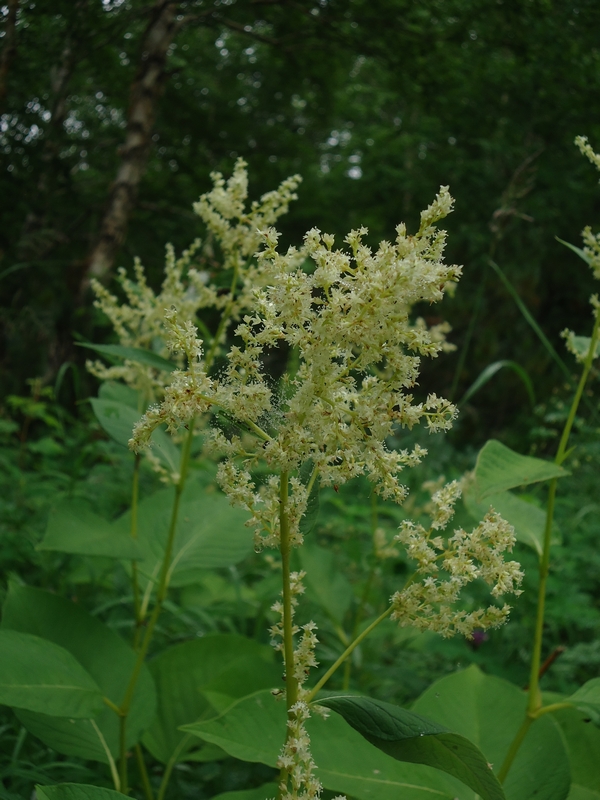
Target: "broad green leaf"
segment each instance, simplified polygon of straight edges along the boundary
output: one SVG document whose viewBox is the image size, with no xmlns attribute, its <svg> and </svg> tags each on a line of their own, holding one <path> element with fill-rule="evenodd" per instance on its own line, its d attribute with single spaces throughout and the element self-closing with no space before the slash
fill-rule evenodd
<svg viewBox="0 0 600 800">
<path fill-rule="evenodd" d="M 197 571 L 225 567 L 239 562 L 252 551 L 252 534 L 245 525 L 247 518 L 246 512 L 232 507 L 224 494 L 214 491 L 208 491 L 189 481 L 181 501 L 169 575 L 170 583 L 174 586 L 184 586 L 196 580 Z M 138 540 L 145 557 L 139 567 L 141 575 L 156 577 L 159 572 L 170 522 L 175 492 L 171 487 L 157 492 L 140 503 L 138 510 Z M 114 523 L 115 529 L 123 534 L 130 528 L 130 510 Z"/>
<path fill-rule="evenodd" d="M 415 713 L 391 704 L 365 697 L 347 696 L 335 696 L 318 701 L 323 705 L 338 713 L 357 731 L 376 747 L 399 761 L 426 764 L 449 774 L 456 778 L 479 794 L 482 800 L 506 800 L 501 786 L 481 752 L 471 741 L 439 724 L 426 719 Z"/>
<path fill-rule="evenodd" d="M 509 682 L 484 674 L 474 665 L 465 670 L 454 673 L 434 683 L 414 704 L 413 710 L 450 728 L 466 737 L 478 747 L 497 773 L 523 720 L 527 704 L 527 695 Z M 537 720 L 530 728 L 507 776 L 504 787 L 507 800 L 565 800 L 569 792 L 570 776 L 568 755 L 557 723 L 547 715 Z"/>
<path fill-rule="evenodd" d="M 129 405 L 116 401 L 93 398 L 90 401 L 94 412 L 103 429 L 119 444 L 127 448 L 135 425 L 141 417 L 140 413 Z M 165 466 L 173 472 L 177 472 L 180 467 L 180 454 L 179 449 L 173 442 L 170 436 L 160 429 L 156 429 L 151 436 L 152 447 L 155 453 Z"/>
<path fill-rule="evenodd" d="M 567 701 L 573 703 L 574 706 L 589 717 L 593 721 L 596 726 L 600 726 L 600 678 L 594 678 L 587 682 L 582 686 L 573 694 L 567 698 Z"/>
<path fill-rule="evenodd" d="M 600 730 L 594 725 L 589 723 L 587 715 L 575 708 L 564 708 L 552 714 L 560 726 L 566 740 L 571 768 L 571 790 L 568 796 L 568 800 L 600 800 Z M 561 697 L 551 702 L 563 701 L 567 698 Z"/>
<path fill-rule="evenodd" d="M 515 487 L 566 476 L 568 472 L 561 467 L 551 462 L 527 456 L 520 455 L 496 440 L 489 440 L 480 451 L 477 460 L 475 472 L 477 492 L 480 500 Z"/>
<path fill-rule="evenodd" d="M 0 704 L 16 708 L 64 717 L 83 719 L 94 718 L 102 706 L 102 695 L 95 681 L 68 651 L 52 642 L 34 635 L 8 630 L 0 630 Z"/>
<path fill-rule="evenodd" d="M 331 551 L 320 547 L 313 543 L 306 543 L 298 552 L 302 569 L 306 572 L 306 578 L 307 596 L 323 608 L 333 621 L 339 625 L 343 622 L 344 617 L 352 601 L 353 593 L 351 585 L 335 564 L 335 555 Z"/>
<path fill-rule="evenodd" d="M 84 784 L 68 783 L 63 783 L 54 785 L 36 786 L 36 793 L 38 800 L 123 800 L 123 794 L 107 788 Z"/>
<path fill-rule="evenodd" d="M 337 714 L 325 720 L 315 714 L 306 724 L 311 740 L 311 750 L 318 768 L 318 776 L 325 788 L 340 792 L 361 800 L 448 800 L 463 800 L 473 796 L 469 789 L 451 776 L 425 765 L 399 762 L 372 745 L 356 732 Z M 285 703 L 275 699 L 270 692 L 258 692 L 235 703 L 216 719 L 198 722 L 183 729 L 202 739 L 218 745 L 231 755 L 240 759 L 275 766 L 284 740 L 286 721 Z"/>
<path fill-rule="evenodd" d="M 155 720 L 143 737 L 144 744 L 155 758 L 166 764 L 176 753 L 177 761 L 184 761 L 190 749 L 198 746 L 198 739 L 178 730 L 181 726 L 205 717 L 216 716 L 205 691 L 227 696 L 227 707 L 235 699 L 261 689 L 275 687 L 281 683 L 281 667 L 274 663 L 274 652 L 271 648 L 240 636 L 231 634 L 215 634 L 171 647 L 149 662 L 149 666 L 157 688 L 158 705 Z"/>
<path fill-rule="evenodd" d="M 94 350 L 100 354 L 144 364 L 161 371 L 172 372 L 178 367 L 175 364 L 151 351 L 138 348 L 129 347 L 118 345 L 102 345 L 79 342 L 76 345 Z"/>
<path fill-rule="evenodd" d="M 500 492 L 483 501 L 479 500 L 475 491 L 467 491 L 464 496 L 464 503 L 470 515 L 477 521 L 481 520 L 489 510 L 491 505 L 505 519 L 514 526 L 517 540 L 533 549 L 541 556 L 543 549 L 543 543 L 547 512 L 509 492 Z M 552 545 L 560 543 L 560 538 L 556 525 L 553 525 Z"/>
<path fill-rule="evenodd" d="M 210 800 L 265 800 L 276 797 L 278 792 L 278 785 L 275 783 L 268 783 L 253 789 L 227 792 L 216 795 Z"/>
<path fill-rule="evenodd" d="M 514 371 L 521 379 L 527 392 L 532 407 L 535 406 L 535 396 L 533 384 L 528 374 L 524 368 L 516 362 L 511 360 L 500 360 L 487 366 L 473 383 L 467 390 L 460 401 L 459 406 L 463 405 L 499 371 L 504 368 L 508 368 Z"/>
<path fill-rule="evenodd" d="M 100 399 L 103 400 L 121 403 L 131 407 L 137 411 L 139 404 L 139 393 L 135 390 L 125 384 L 114 381 L 105 381 L 100 385 L 98 394 Z"/>
<path fill-rule="evenodd" d="M 23 586 L 11 586 L 3 608 L 2 630 L 14 630 L 43 637 L 66 649 L 89 673 L 98 685 L 103 696 L 118 704 L 122 701 L 136 658 L 134 651 L 114 632 L 79 606 L 48 592 Z M 108 763 L 104 747 L 98 735 L 98 729 L 113 756 L 118 754 L 119 722 L 116 714 L 105 706 L 95 718 L 94 724 L 87 720 L 67 720 L 48 715 L 18 710 L 17 715 L 27 729 L 49 746 L 62 753 Z M 142 732 L 150 725 L 155 713 L 156 701 L 154 685 L 148 670 L 144 665 L 134 694 L 128 724 L 128 747 L 138 741 Z"/>
<path fill-rule="evenodd" d="M 112 524 L 93 512 L 84 500 L 74 499 L 60 502 L 50 513 L 44 538 L 36 548 L 40 550 L 49 550 L 81 555 L 110 557 L 120 559 L 141 559 L 142 551 L 137 543 L 125 531 L 116 531 Z"/>
</svg>

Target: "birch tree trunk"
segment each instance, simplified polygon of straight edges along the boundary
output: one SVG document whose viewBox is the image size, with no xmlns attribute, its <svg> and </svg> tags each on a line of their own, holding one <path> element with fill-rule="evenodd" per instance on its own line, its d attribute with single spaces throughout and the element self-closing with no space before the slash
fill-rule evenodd
<svg viewBox="0 0 600 800">
<path fill-rule="evenodd" d="M 121 158 L 116 177 L 112 185 L 100 228 L 100 234 L 88 257 L 83 282 L 81 289 L 84 293 L 91 277 L 102 279 L 112 271 L 116 254 L 125 237 L 128 221 L 136 200 L 138 188 L 146 169 L 158 100 L 165 77 L 165 69 L 168 49 L 179 29 L 175 18 L 179 3 L 172 0 L 156 0 L 152 8 L 150 20 L 143 35 L 139 68 L 131 87 L 125 143 L 118 149 Z"/>
</svg>

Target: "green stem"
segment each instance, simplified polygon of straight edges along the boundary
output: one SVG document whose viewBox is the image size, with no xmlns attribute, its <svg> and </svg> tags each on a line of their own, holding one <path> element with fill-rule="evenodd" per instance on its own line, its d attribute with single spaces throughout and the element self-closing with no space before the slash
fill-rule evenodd
<svg viewBox="0 0 600 800">
<path fill-rule="evenodd" d="M 288 710 L 298 701 L 298 685 L 294 675 L 293 609 L 290 576 L 291 572 L 290 568 L 291 552 L 289 521 L 287 510 L 289 483 L 288 471 L 283 471 L 280 476 L 280 550 L 282 561 L 282 581 L 284 650 L 285 664 L 286 694 L 286 702 Z"/>
<path fill-rule="evenodd" d="M 194 425 L 192 420 L 189 426 L 188 435 L 185 442 L 182 454 L 179 480 L 175 487 L 175 495 L 165 551 L 158 584 L 155 604 L 137 653 L 137 658 L 122 702 L 119 708 L 120 724 L 120 774 L 121 792 L 127 795 L 127 754 L 126 741 L 127 719 L 134 693 L 164 601 L 166 597 L 168 588 L 168 575 L 176 529 L 181 497 L 186 480 L 193 434 Z"/>
<path fill-rule="evenodd" d="M 143 621 L 141 614 L 141 608 L 137 561 L 132 559 L 131 566 L 131 574 L 134 608 L 134 621 L 135 625 L 133 645 L 136 650 L 139 644 L 140 631 Z M 139 479 L 141 455 L 136 453 L 134 468 L 132 494 L 131 517 L 131 524 L 130 535 L 136 541 L 138 533 L 138 511 L 139 489 Z"/>
<path fill-rule="evenodd" d="M 165 793 L 173 770 L 178 761 L 180 755 L 187 745 L 192 735 L 186 734 L 176 748 L 168 762 L 158 791 L 157 800 L 164 800 Z"/>
<path fill-rule="evenodd" d="M 142 748 L 138 742 L 135 747 L 136 760 L 146 800 L 154 800 L 154 794 L 152 789 L 143 755 Z"/>
<path fill-rule="evenodd" d="M 306 698 L 306 702 L 309 703 L 313 700 L 315 696 L 353 651 L 369 634 L 373 630 L 393 612 L 393 606 L 390 606 L 372 623 L 360 634 L 356 637 L 310 692 Z"/>
<path fill-rule="evenodd" d="M 549 569 L 551 537 L 557 485 L 556 477 L 550 483 L 548 496 L 543 549 L 540 565 L 540 577 L 534 639 L 532 654 L 526 717 L 509 750 L 498 776 L 501 782 L 505 779 L 530 725 L 542 712 L 542 699 L 539 685 L 547 584 Z M 588 377 L 591 370 L 600 334 L 600 314 L 596 314 L 590 345 L 579 382 L 568 414 L 554 461 L 556 465 L 561 465 L 566 457 L 569 438 Z"/>
</svg>

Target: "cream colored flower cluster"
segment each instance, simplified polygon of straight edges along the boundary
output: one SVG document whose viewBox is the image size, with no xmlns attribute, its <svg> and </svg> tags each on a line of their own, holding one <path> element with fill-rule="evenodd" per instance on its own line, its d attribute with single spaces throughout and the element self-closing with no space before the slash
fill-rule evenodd
<svg viewBox="0 0 600 800">
<path fill-rule="evenodd" d="M 345 238 L 350 250 L 333 248 L 333 237 L 312 229 L 306 236 L 301 256 L 314 262 L 311 272 L 298 269 L 299 252 L 292 248 L 282 255 L 277 250 L 278 233 L 271 228 L 262 233 L 264 248 L 256 257 L 265 285 L 253 291 L 254 312 L 245 316 L 236 331 L 244 346 L 230 348 L 227 366 L 218 379 L 209 379 L 194 355 L 194 370 L 178 372 L 159 409 L 152 409 L 136 428 L 132 442 L 136 450 L 146 445 L 155 426 L 165 421 L 172 431 L 214 405 L 237 423 L 258 435 L 259 445 L 250 453 L 239 438 L 229 439 L 216 430 L 211 443 L 228 457 L 219 472 L 219 482 L 230 498 L 252 512 L 259 544 L 278 545 L 279 489 L 277 480 L 268 481 L 259 491 L 249 475 L 255 461 L 264 460 L 274 473 L 296 473 L 309 463 L 322 485 L 338 485 L 365 473 L 381 496 L 401 503 L 408 493 L 397 477 L 404 468 L 418 465 L 427 451 L 418 445 L 411 450 L 388 450 L 386 440 L 398 426 L 410 428 L 423 421 L 432 432 L 449 429 L 456 414 L 455 406 L 434 394 L 417 403 L 412 394 L 423 356 L 435 357 L 444 347 L 439 327 L 431 333 L 424 324 L 411 325 L 410 311 L 417 302 L 440 302 L 446 288 L 459 278 L 461 269 L 442 262 L 445 234 L 434 226 L 453 203 L 444 186 L 433 204 L 422 215 L 421 228 L 415 236 L 407 235 L 404 225 L 398 226 L 395 243 L 382 242 L 375 252 L 364 243 L 365 229 L 352 232 Z M 263 369 L 264 351 L 285 344 L 298 350 L 300 365 L 296 374 L 277 395 Z M 288 502 L 292 543 L 302 542 L 298 524 L 306 506 L 307 490 L 296 476 L 291 478 Z M 240 468 L 232 462 L 237 456 L 243 460 Z"/>
<path fill-rule="evenodd" d="M 165 311 L 175 306 L 182 322 L 196 320 L 198 311 L 205 308 L 221 309 L 226 317 L 217 332 L 219 340 L 223 340 L 231 319 L 237 318 L 242 310 L 252 308 L 252 286 L 261 277 L 251 259 L 260 244 L 261 238 L 258 229 L 271 224 L 288 211 L 290 202 L 298 198 L 294 191 L 301 180 L 300 176 L 293 176 L 282 182 L 278 189 L 267 193 L 252 204 L 250 210 L 245 209 L 248 185 L 247 166 L 243 159 L 238 159 L 232 176 L 226 184 L 220 173 L 212 173 L 213 189 L 201 197 L 194 207 L 219 245 L 223 259 L 218 268 L 220 272 L 234 271 L 229 291 L 219 290 L 206 269 L 199 269 L 197 260 L 202 242 L 198 239 L 177 259 L 172 245 L 166 246 L 165 277 L 160 291 L 157 295 L 148 284 L 145 271 L 139 259 L 134 262 L 134 280 L 128 278 L 124 269 L 119 269 L 118 279 L 127 300 L 123 304 L 98 281 L 93 280 L 92 285 L 97 297 L 95 304 L 110 320 L 122 346 L 146 349 L 165 357 L 169 351 L 164 334 Z M 151 399 L 161 397 L 168 378 L 168 374 L 134 361 L 125 361 L 124 365 L 107 367 L 101 360 L 87 361 L 89 371 L 102 380 L 122 380 Z M 211 269 L 218 262 L 211 258 Z"/>
<path fill-rule="evenodd" d="M 491 587 L 491 595 L 496 599 L 507 593 L 520 594 L 519 587 L 524 576 L 517 561 L 504 561 L 504 553 L 512 551 L 515 541 L 514 528 L 491 509 L 480 524 L 470 534 L 459 528 L 449 537 L 434 534 L 444 529 L 454 513 L 454 506 L 461 494 L 461 482 L 454 481 L 437 490 L 432 497 L 431 524 L 429 529 L 408 520 L 402 523 L 395 540 L 404 545 L 410 559 L 416 563 L 416 572 L 404 589 L 396 593 L 392 598 L 394 609 L 392 617 L 402 625 L 410 625 L 423 630 L 432 630 L 447 638 L 459 633 L 471 639 L 475 629 L 497 627 L 506 621 L 510 608 L 506 603 L 502 608 L 492 605 L 487 608 L 468 612 L 456 608 L 462 589 L 473 580 L 481 578 Z"/>
<path fill-rule="evenodd" d="M 311 668 L 318 666 L 315 656 L 315 650 L 318 640 L 314 632 L 317 628 L 316 624 L 312 621 L 300 627 L 293 623 L 292 632 L 294 636 L 302 630 L 302 635 L 294 653 L 294 672 L 293 676 L 298 685 L 300 698 L 302 701 L 307 693 L 301 688 L 306 681 Z M 283 616 L 284 610 L 282 602 L 278 601 L 271 606 L 273 611 L 280 615 L 280 619 L 271 627 L 272 644 L 274 649 L 283 653 L 285 663 Z M 298 604 L 298 597 L 304 593 L 305 589 L 302 582 L 306 574 L 306 572 L 291 572 L 290 582 L 292 617 Z"/>
</svg>

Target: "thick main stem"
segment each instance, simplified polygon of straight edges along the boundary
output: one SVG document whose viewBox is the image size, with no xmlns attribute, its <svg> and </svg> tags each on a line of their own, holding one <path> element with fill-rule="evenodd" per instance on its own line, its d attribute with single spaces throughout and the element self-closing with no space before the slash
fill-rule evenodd
<svg viewBox="0 0 600 800">
<path fill-rule="evenodd" d="M 539 685 L 547 584 L 549 569 L 551 539 L 557 484 L 556 477 L 550 483 L 548 496 L 543 549 L 540 565 L 540 577 L 535 629 L 531 665 L 526 716 L 510 747 L 504 762 L 497 776 L 502 783 L 506 777 L 531 724 L 540 714 L 542 707 L 542 699 Z M 600 334 L 600 313 L 596 313 L 592 335 L 584 366 L 569 412 L 554 461 L 556 465 L 561 465 L 566 457 L 569 438 L 588 377 L 590 373 Z"/>
</svg>

